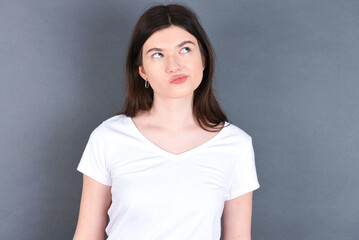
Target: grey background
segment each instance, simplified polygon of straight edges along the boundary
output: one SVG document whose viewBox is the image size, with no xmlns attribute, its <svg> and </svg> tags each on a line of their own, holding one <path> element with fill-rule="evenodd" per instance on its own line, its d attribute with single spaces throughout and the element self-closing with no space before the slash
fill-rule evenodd
<svg viewBox="0 0 359 240">
<path fill-rule="evenodd" d="M 261 188 L 255 191 L 253 206 L 252 239 L 335 240 L 357 239 L 359 234 L 359 174 L 359 108 L 359 1 L 292 0 L 288 1 L 271 0 L 215 1 L 185 1 L 198 15 L 211 40 L 216 54 L 215 95 L 231 121 L 252 136 L 255 150 L 257 171 Z M 103 121 L 119 111 L 124 97 L 124 63 L 130 35 L 139 15 L 154 2 L 147 1 L 96 1 L 92 0 L 62 1 L 35 0 L 31 1 L 9 0 L 0 2 L 0 109 L 1 113 L 0 124 L 0 183 L 1 239 L 71 239 L 75 231 L 80 201 L 82 177 L 76 169 L 91 131 Z"/>
</svg>

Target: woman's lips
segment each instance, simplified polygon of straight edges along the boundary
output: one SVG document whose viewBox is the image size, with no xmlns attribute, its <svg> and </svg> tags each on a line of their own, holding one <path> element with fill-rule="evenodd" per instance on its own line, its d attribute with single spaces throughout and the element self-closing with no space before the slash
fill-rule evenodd
<svg viewBox="0 0 359 240">
<path fill-rule="evenodd" d="M 170 83 L 174 83 L 176 84 L 184 82 L 187 78 L 187 76 L 182 74 L 180 75 L 176 75 L 173 77 L 171 79 Z"/>
</svg>

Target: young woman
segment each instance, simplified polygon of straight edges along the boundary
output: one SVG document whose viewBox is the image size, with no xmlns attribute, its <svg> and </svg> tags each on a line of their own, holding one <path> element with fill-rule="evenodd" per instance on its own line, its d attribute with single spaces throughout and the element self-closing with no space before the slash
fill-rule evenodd
<svg viewBox="0 0 359 240">
<path fill-rule="evenodd" d="M 101 123 L 91 134 L 78 168 L 83 174 L 83 189 L 78 222 L 74 239 L 79 240 L 104 239 L 105 230 L 109 239 L 160 240 L 174 239 L 219 240 L 222 233 L 222 240 L 251 239 L 252 192 L 259 187 L 257 178 L 251 137 L 237 126 L 229 123 L 212 93 L 212 80 L 214 69 L 214 61 L 212 48 L 204 30 L 191 10 L 180 4 L 154 6 L 147 10 L 140 18 L 133 33 L 129 48 L 126 69 L 126 99 L 123 111 Z"/>
</svg>

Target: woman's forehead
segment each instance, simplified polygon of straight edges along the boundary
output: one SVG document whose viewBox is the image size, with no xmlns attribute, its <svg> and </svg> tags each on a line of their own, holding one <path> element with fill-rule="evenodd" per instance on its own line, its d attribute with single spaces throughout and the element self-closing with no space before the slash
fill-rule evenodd
<svg viewBox="0 0 359 240">
<path fill-rule="evenodd" d="M 143 48 L 150 48 L 155 47 L 162 48 L 166 48 L 176 47 L 180 44 L 185 41 L 189 41 L 195 43 L 193 44 L 197 45 L 197 39 L 190 33 L 186 30 L 180 27 L 176 26 L 172 26 L 165 28 L 155 31 L 146 41 L 143 46 Z"/>
</svg>

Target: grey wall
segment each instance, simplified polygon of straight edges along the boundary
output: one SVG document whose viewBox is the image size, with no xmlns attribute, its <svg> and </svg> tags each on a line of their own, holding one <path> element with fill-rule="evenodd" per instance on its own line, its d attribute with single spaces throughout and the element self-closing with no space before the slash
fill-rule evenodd
<svg viewBox="0 0 359 240">
<path fill-rule="evenodd" d="M 359 78 L 359 0 L 312 0 L 292 0 L 288 1 L 270 0 L 214 1 L 198 0 L 187 2 L 197 13 L 214 46 L 217 64 L 214 86 L 216 96 L 232 122 L 253 136 L 258 176 L 261 186 L 254 194 L 252 232 L 254 240 L 270 239 L 316 240 L 357 239 L 359 234 L 359 174 Z M 35 0 L 31 1 L 9 0 L 0 2 L 0 109 L 1 113 L 0 124 L 0 186 L 1 190 L 0 207 L 1 215 L 0 234 L 2 239 L 30 240 L 45 239 L 71 239 L 75 230 L 80 200 L 82 177 L 76 168 L 91 131 L 104 120 L 114 115 L 121 107 L 124 95 L 124 62 L 130 35 L 136 21 L 144 9 L 153 4 L 148 1 L 96 1 L 92 0 L 62 1 Z"/>
</svg>

